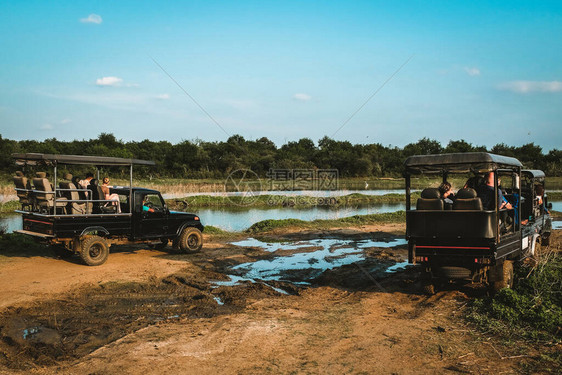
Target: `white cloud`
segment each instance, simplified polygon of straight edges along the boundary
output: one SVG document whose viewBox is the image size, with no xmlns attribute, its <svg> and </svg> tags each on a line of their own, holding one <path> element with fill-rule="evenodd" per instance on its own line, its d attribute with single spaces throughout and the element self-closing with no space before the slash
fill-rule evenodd
<svg viewBox="0 0 562 375">
<path fill-rule="evenodd" d="M 301 101 L 307 101 L 311 100 L 311 96 L 307 94 L 303 93 L 297 93 L 293 95 L 293 99 L 294 99 Z"/>
<path fill-rule="evenodd" d="M 62 120 L 59 122 L 62 124 L 67 124 L 72 122 L 72 120 L 68 118 L 66 118 Z"/>
<path fill-rule="evenodd" d="M 170 95 L 166 93 L 164 94 L 162 94 L 156 95 L 156 99 L 165 100 L 166 100 L 170 99 Z"/>
<path fill-rule="evenodd" d="M 480 69 L 479 69 L 475 67 L 465 67 L 464 69 L 466 73 L 470 76 L 479 76 L 481 73 Z"/>
<path fill-rule="evenodd" d="M 53 126 L 50 124 L 46 123 L 46 124 L 41 125 L 39 129 L 42 130 L 46 131 L 53 130 Z"/>
<path fill-rule="evenodd" d="M 80 19 L 80 22 L 85 23 L 101 24 L 103 21 L 101 16 L 96 14 L 90 14 L 88 17 Z"/>
<path fill-rule="evenodd" d="M 499 89 L 509 91 L 516 93 L 524 94 L 536 92 L 551 93 L 562 92 L 562 81 L 512 81 L 503 83 L 498 86 Z"/>
<path fill-rule="evenodd" d="M 123 82 L 123 80 L 124 79 L 116 77 L 110 76 L 109 77 L 105 77 L 99 78 L 96 80 L 96 85 L 101 86 L 112 86 L 114 87 L 121 86 Z"/>
</svg>

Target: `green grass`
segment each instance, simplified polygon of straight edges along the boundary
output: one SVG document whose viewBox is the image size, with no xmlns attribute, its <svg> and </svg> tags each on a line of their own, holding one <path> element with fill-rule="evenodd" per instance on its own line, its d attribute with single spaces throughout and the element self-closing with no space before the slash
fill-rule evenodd
<svg viewBox="0 0 562 375">
<path fill-rule="evenodd" d="M 348 227 L 379 223 L 384 223 L 405 222 L 405 211 L 397 211 L 399 212 L 364 215 L 359 215 L 338 219 L 319 219 L 311 221 L 306 221 L 298 219 L 287 219 L 277 220 L 273 219 L 265 220 L 255 223 L 244 232 L 253 234 L 266 232 L 278 229 L 296 227 L 303 229 L 315 229 L 338 228 Z"/>
<path fill-rule="evenodd" d="M 209 234 L 218 235 L 228 234 L 229 232 L 217 227 L 208 225 L 209 226 L 205 226 L 204 231 L 205 234 Z"/>
<path fill-rule="evenodd" d="M 534 268 L 526 267 L 516 267 L 515 280 L 513 289 L 503 289 L 493 297 L 480 298 L 475 300 L 469 311 L 468 318 L 484 330 L 503 335 L 517 334 L 531 340 L 562 340 L 562 255 L 553 252 L 544 256 Z"/>
<path fill-rule="evenodd" d="M 14 200 L 13 201 L 9 201 L 5 203 L 0 203 L 0 214 L 13 213 L 15 209 L 20 209 L 21 207 L 18 200 Z"/>
<path fill-rule="evenodd" d="M 547 194 L 549 201 L 557 201 L 562 199 L 562 192 L 548 192 Z"/>
<path fill-rule="evenodd" d="M 54 253 L 46 246 L 36 242 L 34 239 L 26 235 L 10 233 L 2 233 L 0 236 L 0 261 L 5 260 L 10 257 L 15 256 L 21 257 L 34 256 L 54 256 Z"/>
<path fill-rule="evenodd" d="M 252 197 L 233 196 L 229 197 L 201 195 L 187 197 L 180 199 L 170 199 L 166 201 L 167 205 L 172 209 L 183 209 L 184 205 L 181 201 L 187 202 L 189 207 L 218 207 L 263 208 L 276 208 L 283 207 L 306 208 L 321 206 L 333 207 L 365 205 L 389 203 L 401 203 L 405 201 L 405 194 L 387 194 L 378 196 L 355 193 L 343 196 L 331 197 L 294 196 L 282 195 L 263 195 Z M 419 198 L 419 193 L 412 193 L 412 200 Z"/>
<path fill-rule="evenodd" d="M 558 351 L 550 349 L 562 342 L 562 254 L 551 251 L 543 254 L 534 267 L 528 266 L 516 267 L 514 289 L 503 289 L 494 296 L 475 299 L 467 311 L 466 318 L 477 326 L 482 332 L 495 337 L 517 352 L 525 352 L 525 344 L 537 348 L 538 344 L 542 354 L 531 362 L 524 365 L 526 370 L 532 372 L 537 369 L 556 368 L 562 368 L 562 357 Z"/>
</svg>

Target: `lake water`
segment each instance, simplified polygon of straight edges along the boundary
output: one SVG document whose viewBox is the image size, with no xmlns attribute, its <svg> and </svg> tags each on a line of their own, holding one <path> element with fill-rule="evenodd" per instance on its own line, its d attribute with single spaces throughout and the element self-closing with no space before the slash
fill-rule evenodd
<svg viewBox="0 0 562 375">
<path fill-rule="evenodd" d="M 340 207 L 336 208 L 320 207 L 315 207 L 304 209 L 297 209 L 288 207 L 271 209 L 255 208 L 230 210 L 226 209 L 208 208 L 195 209 L 189 212 L 196 213 L 200 218 L 203 225 L 211 225 L 229 231 L 241 231 L 248 228 L 255 223 L 263 220 L 272 219 L 284 219 L 293 218 L 307 221 L 311 221 L 317 219 L 335 219 L 357 215 L 361 215 L 394 212 L 400 210 L 405 210 L 405 204 L 400 203 L 398 204 L 381 204 L 359 207 Z M 9 215 L 0 218 L 0 225 L 6 228 L 7 232 L 12 232 L 15 230 L 22 229 L 22 221 L 20 215 Z"/>
</svg>

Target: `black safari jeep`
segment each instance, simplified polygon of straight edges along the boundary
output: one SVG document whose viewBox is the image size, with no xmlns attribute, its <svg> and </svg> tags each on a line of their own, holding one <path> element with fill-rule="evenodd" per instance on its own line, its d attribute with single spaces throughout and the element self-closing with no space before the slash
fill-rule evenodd
<svg viewBox="0 0 562 375">
<path fill-rule="evenodd" d="M 22 214 L 23 222 L 23 229 L 16 232 L 28 235 L 52 245 L 59 256 L 69 256 L 77 252 L 85 264 L 92 266 L 101 265 L 108 259 L 110 245 L 115 244 L 148 243 L 163 249 L 171 240 L 174 248 L 188 253 L 200 251 L 203 244 L 202 232 L 204 228 L 198 216 L 189 213 L 169 211 L 159 191 L 132 186 L 132 165 L 155 165 L 150 161 L 107 157 L 37 154 L 13 154 L 17 164 L 32 168 L 53 167 L 53 185 L 46 177 L 46 172 L 36 172 L 36 177 L 29 180 L 19 171 L 13 178 L 22 209 L 15 211 Z M 121 166 L 130 168 L 130 183 L 128 187 L 111 186 L 108 200 L 96 179 L 92 179 L 86 189 L 68 174 L 61 180 L 57 178 L 57 168 L 61 165 Z"/>
<path fill-rule="evenodd" d="M 549 206 L 544 191 L 544 172 L 535 170 L 522 170 L 522 165 L 517 159 L 483 152 L 412 156 L 405 160 L 406 200 L 406 235 L 409 245 L 409 263 L 421 263 L 424 271 L 424 291 L 430 294 L 435 292 L 435 281 L 465 280 L 487 284 L 495 290 L 513 286 L 513 262 L 534 255 L 538 246 L 548 244 L 552 222 L 547 210 Z M 435 179 L 433 186 L 422 190 L 420 197 L 413 206 L 411 199 L 411 178 L 420 175 Z M 436 187 L 451 178 L 464 183 L 452 199 L 443 199 L 443 192 Z"/>
</svg>

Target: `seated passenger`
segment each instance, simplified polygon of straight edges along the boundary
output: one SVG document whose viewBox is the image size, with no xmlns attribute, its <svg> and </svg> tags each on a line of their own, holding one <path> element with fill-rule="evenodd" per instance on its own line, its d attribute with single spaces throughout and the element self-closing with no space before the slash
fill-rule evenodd
<svg viewBox="0 0 562 375">
<path fill-rule="evenodd" d="M 111 204 L 116 206 L 118 211 L 116 212 L 121 213 L 118 194 L 113 193 L 113 194 L 110 193 L 109 184 L 110 181 L 108 177 L 103 177 L 103 182 L 101 188 L 104 194 L 104 199 L 112 201 L 112 203 Z"/>
<path fill-rule="evenodd" d="M 471 177 L 468 179 L 463 187 L 464 188 L 470 188 L 475 190 L 478 191 L 480 187 L 484 184 L 483 179 L 481 176 L 476 175 L 476 176 Z"/>
<path fill-rule="evenodd" d="M 145 195 L 143 199 L 142 206 L 143 213 L 144 212 L 154 212 L 156 211 L 152 208 L 152 204 L 149 200 L 149 196 L 147 195 Z"/>
<path fill-rule="evenodd" d="M 486 184 L 480 187 L 477 191 L 479 197 L 481 198 L 483 206 L 485 210 L 494 210 L 494 203 L 495 199 L 494 194 L 494 172 L 490 172 L 486 174 Z M 498 187 L 497 199 L 498 205 L 498 209 L 513 209 L 512 205 L 511 205 L 503 195 L 500 188 Z"/>
<path fill-rule="evenodd" d="M 441 199 L 444 199 L 446 203 L 452 203 L 455 199 L 455 195 L 452 190 L 451 188 L 451 184 L 450 183 L 445 181 L 446 182 L 441 183 L 438 189 L 441 195 Z"/>
<path fill-rule="evenodd" d="M 85 179 L 81 180 L 78 182 L 80 186 L 84 189 L 88 189 L 89 185 L 90 185 L 93 178 L 93 173 L 89 172 L 88 172 Z M 85 192 L 85 196 L 88 197 L 88 192 Z M 94 193 L 93 193 L 94 195 L 96 194 Z"/>
</svg>

